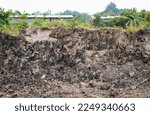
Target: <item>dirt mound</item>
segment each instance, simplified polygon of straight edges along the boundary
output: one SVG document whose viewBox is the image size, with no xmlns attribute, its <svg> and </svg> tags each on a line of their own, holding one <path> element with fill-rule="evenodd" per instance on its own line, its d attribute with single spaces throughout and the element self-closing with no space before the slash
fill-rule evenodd
<svg viewBox="0 0 150 115">
<path fill-rule="evenodd" d="M 126 33 L 117 29 L 107 28 L 96 30 L 89 30 L 81 28 L 70 29 L 60 28 L 45 28 L 41 29 L 33 28 L 29 28 L 25 30 L 22 30 L 19 36 L 15 37 L 0 32 L 0 97 L 150 97 L 150 29 L 140 31 L 131 37 Z"/>
</svg>

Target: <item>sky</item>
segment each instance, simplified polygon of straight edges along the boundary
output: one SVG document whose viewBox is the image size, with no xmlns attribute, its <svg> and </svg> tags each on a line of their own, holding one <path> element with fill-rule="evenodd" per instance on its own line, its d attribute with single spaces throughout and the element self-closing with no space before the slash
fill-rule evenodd
<svg viewBox="0 0 150 115">
<path fill-rule="evenodd" d="M 0 7 L 1 7 L 7 10 L 7 9 L 18 10 L 23 12 L 24 11 L 29 12 L 27 13 L 32 13 L 36 11 L 44 12 L 48 10 L 51 10 L 53 15 L 54 14 L 60 12 L 62 12 L 68 9 L 69 10 L 75 11 L 82 12 L 90 14 L 92 14 L 103 11 L 107 5 L 108 4 L 111 2 L 114 2 L 117 6 L 119 8 L 133 8 L 133 7 L 138 9 L 139 10 L 143 9 L 150 10 L 150 0 L 0 0 Z"/>
</svg>

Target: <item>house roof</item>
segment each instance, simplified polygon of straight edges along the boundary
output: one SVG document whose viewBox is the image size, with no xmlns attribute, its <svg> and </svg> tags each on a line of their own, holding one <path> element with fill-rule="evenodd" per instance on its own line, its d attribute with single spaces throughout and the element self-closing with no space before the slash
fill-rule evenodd
<svg viewBox="0 0 150 115">
<path fill-rule="evenodd" d="M 30 19 L 35 18 L 41 18 L 54 19 L 52 18 L 56 19 L 59 18 L 57 19 L 61 18 L 65 19 L 66 18 L 73 18 L 73 15 L 44 15 L 46 16 L 42 15 L 30 15 L 26 17 Z M 21 18 L 21 16 L 12 16 L 12 18 Z"/>
</svg>

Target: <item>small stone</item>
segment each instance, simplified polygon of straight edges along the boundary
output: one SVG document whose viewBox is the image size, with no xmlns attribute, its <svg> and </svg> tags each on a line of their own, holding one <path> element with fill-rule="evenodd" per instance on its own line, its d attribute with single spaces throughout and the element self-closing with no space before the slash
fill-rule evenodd
<svg viewBox="0 0 150 115">
<path fill-rule="evenodd" d="M 125 74 L 121 72 L 120 75 L 121 76 L 123 76 Z"/>
<path fill-rule="evenodd" d="M 80 86 L 83 87 L 87 87 L 88 85 L 88 84 L 84 82 L 80 82 Z"/>
<path fill-rule="evenodd" d="M 44 73 L 41 78 L 42 79 L 46 78 L 46 75 Z"/>
<path fill-rule="evenodd" d="M 129 72 L 130 77 L 134 77 L 135 76 L 135 72 L 131 71 L 133 72 Z"/>
<path fill-rule="evenodd" d="M 131 89 L 134 90 L 138 87 L 135 86 L 131 86 Z"/>
<path fill-rule="evenodd" d="M 108 89 L 112 86 L 110 85 L 111 84 L 105 83 L 101 85 L 100 88 L 102 90 L 110 90 Z"/>
<path fill-rule="evenodd" d="M 97 70 L 96 73 L 99 74 L 103 71 L 100 70 Z"/>
</svg>

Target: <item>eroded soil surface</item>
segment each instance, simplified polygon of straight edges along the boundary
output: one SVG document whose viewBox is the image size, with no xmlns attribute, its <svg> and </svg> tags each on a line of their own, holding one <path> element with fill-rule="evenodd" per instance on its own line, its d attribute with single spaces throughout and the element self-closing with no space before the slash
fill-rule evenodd
<svg viewBox="0 0 150 115">
<path fill-rule="evenodd" d="M 150 29 L 142 30 L 138 32 L 134 35 L 130 36 L 127 33 L 120 30 L 109 28 L 104 28 L 97 30 L 90 30 L 79 28 L 72 29 L 56 28 L 45 28 L 41 29 L 33 28 L 29 28 L 21 31 L 19 36 L 15 37 L 0 32 L 0 97 L 149 97 L 150 99 Z"/>
</svg>

